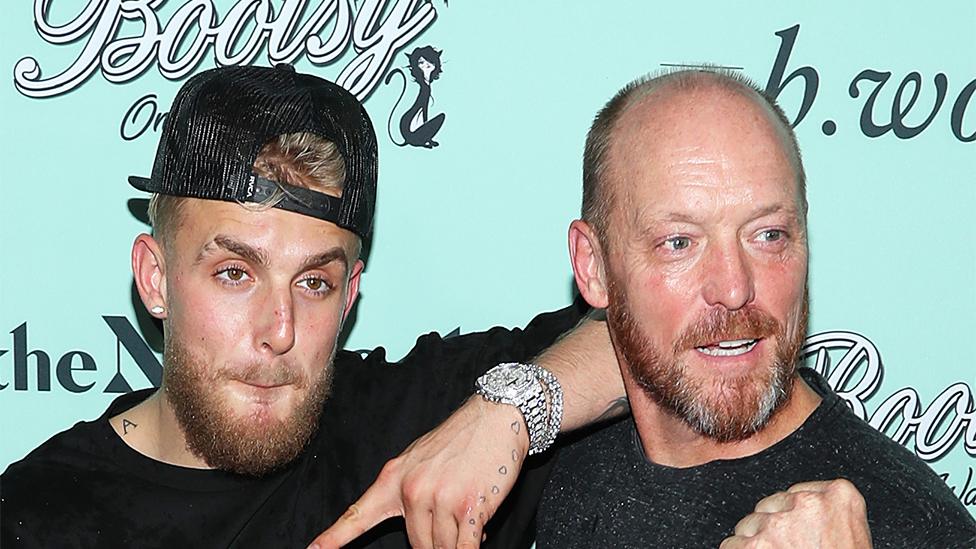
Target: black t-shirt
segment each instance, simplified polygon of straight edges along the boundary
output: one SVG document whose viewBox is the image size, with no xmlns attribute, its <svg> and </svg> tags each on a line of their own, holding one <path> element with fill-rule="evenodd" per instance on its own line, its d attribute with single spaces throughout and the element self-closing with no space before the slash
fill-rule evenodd
<svg viewBox="0 0 976 549">
<path fill-rule="evenodd" d="M 809 369 L 800 369 L 805 380 L 824 400 L 797 431 L 760 453 L 739 459 L 719 460 L 688 468 L 666 467 L 646 460 L 633 420 L 629 418 L 561 449 L 539 510 L 537 548 L 610 547 L 715 548 L 732 533 L 737 522 L 750 513 L 761 499 L 799 482 L 843 478 L 850 480 L 866 499 L 869 524 L 875 548 L 976 548 L 976 523 L 944 483 L 924 462 L 854 415 L 820 375 Z"/>
<path fill-rule="evenodd" d="M 283 470 L 258 479 L 212 470 L 197 470 L 165 464 L 139 454 L 122 442 L 107 420 L 149 397 L 151 389 L 119 396 L 98 420 L 80 423 L 48 440 L 24 459 L 9 466 L 0 479 L 0 545 L 5 549 L 20 547 L 276 547 L 304 547 L 367 489 L 385 462 L 444 419 L 471 393 L 475 377 L 498 362 L 529 360 L 580 319 L 579 307 L 573 307 L 538 317 L 523 330 L 494 328 L 486 332 L 446 338 L 431 334 L 419 338 L 413 350 L 400 363 L 388 364 L 383 348 L 366 355 L 342 351 L 336 356 L 333 394 L 325 405 L 317 433 L 301 456 Z M 501 548 L 529 546 L 533 517 L 548 468 L 543 460 L 528 460 L 528 472 L 488 526 L 489 544 Z M 361 538 L 352 547 L 408 547 L 401 519 L 391 519 Z"/>
</svg>

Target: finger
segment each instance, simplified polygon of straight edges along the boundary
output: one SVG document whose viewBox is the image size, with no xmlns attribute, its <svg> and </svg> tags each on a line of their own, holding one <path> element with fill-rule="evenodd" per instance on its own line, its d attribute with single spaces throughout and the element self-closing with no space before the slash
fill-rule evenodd
<svg viewBox="0 0 976 549">
<path fill-rule="evenodd" d="M 769 516 L 767 513 L 756 512 L 748 515 L 738 522 L 734 530 L 734 534 L 739 537 L 752 537 L 758 534 L 762 529 Z"/>
<path fill-rule="evenodd" d="M 484 540 L 486 536 L 483 532 L 484 525 L 487 520 L 486 511 L 480 508 L 470 510 L 459 525 L 458 533 L 457 546 L 460 549 L 477 549 Z"/>
<path fill-rule="evenodd" d="M 405 510 L 404 516 L 406 523 L 406 528 L 408 537 L 410 544 L 413 549 L 433 549 L 433 540 L 432 527 L 433 513 L 429 506 L 417 505 L 412 506 L 408 504 Z"/>
<path fill-rule="evenodd" d="M 748 538 L 737 536 L 729 537 L 723 540 L 718 549 L 738 549 L 745 548 Z"/>
<path fill-rule="evenodd" d="M 398 494 L 394 489 L 388 488 L 386 484 L 378 482 L 368 488 L 366 492 L 354 503 L 347 510 L 336 522 L 309 544 L 309 548 L 324 549 L 338 548 L 357 538 L 377 524 L 390 517 L 402 515 Z"/>
<path fill-rule="evenodd" d="M 795 484 L 789 487 L 787 492 L 794 493 L 803 491 L 818 492 L 826 492 L 834 481 L 808 481 Z"/>
<path fill-rule="evenodd" d="M 444 505 L 438 505 L 438 510 L 434 512 L 433 518 L 432 531 L 433 547 L 440 549 L 454 549 L 457 544 L 459 533 L 459 527 L 458 520 L 452 513 L 443 511 Z"/>
<path fill-rule="evenodd" d="M 793 494 L 785 492 L 777 492 L 761 500 L 755 507 L 755 512 L 766 513 L 771 513 L 792 510 L 794 506 L 793 499 Z"/>
</svg>

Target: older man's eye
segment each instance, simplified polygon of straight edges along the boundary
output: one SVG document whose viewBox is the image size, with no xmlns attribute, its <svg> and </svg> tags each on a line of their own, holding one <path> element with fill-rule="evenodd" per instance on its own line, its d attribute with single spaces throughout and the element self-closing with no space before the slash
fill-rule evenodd
<svg viewBox="0 0 976 549">
<path fill-rule="evenodd" d="M 769 229 L 761 232 L 759 235 L 760 240 L 767 242 L 773 242 L 781 240 L 786 237 L 784 231 L 777 229 Z"/>
<path fill-rule="evenodd" d="M 683 236 L 674 236 L 676 237 L 671 237 L 665 240 L 663 244 L 665 248 L 671 251 L 680 251 L 689 248 L 691 244 L 691 239 Z"/>
</svg>

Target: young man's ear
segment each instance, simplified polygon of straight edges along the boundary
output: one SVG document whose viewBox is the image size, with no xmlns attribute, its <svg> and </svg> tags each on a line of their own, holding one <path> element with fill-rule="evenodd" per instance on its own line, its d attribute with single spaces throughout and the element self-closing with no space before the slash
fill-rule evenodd
<svg viewBox="0 0 976 549">
<path fill-rule="evenodd" d="M 569 250 L 576 283 L 582 297 L 593 307 L 597 309 L 605 309 L 608 304 L 606 273 L 601 245 L 592 227 L 583 220 L 574 220 L 570 225 L 568 234 Z"/>
<path fill-rule="evenodd" d="M 342 316 L 342 324 L 343 326 L 358 296 L 358 291 L 361 275 L 364 268 L 364 263 L 361 259 L 357 259 L 351 269 L 347 286 L 344 309 Z"/>
<path fill-rule="evenodd" d="M 165 319 L 168 314 L 166 295 L 165 261 L 160 245 L 153 237 L 147 234 L 140 234 L 134 241 L 131 255 L 132 269 L 136 286 L 143 304 L 154 318 Z"/>
</svg>

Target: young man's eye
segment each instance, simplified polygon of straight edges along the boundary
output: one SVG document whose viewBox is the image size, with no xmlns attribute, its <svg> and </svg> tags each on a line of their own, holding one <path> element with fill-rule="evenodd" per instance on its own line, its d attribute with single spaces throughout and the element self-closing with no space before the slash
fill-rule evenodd
<svg viewBox="0 0 976 549">
<path fill-rule="evenodd" d="M 250 277 L 244 269 L 237 267 L 228 267 L 217 271 L 216 276 L 218 279 L 231 284 L 240 284 L 247 280 Z"/>
<path fill-rule="evenodd" d="M 299 281 L 298 284 L 307 290 L 319 294 L 324 294 L 333 288 L 325 279 L 313 276 L 305 278 Z"/>
</svg>

